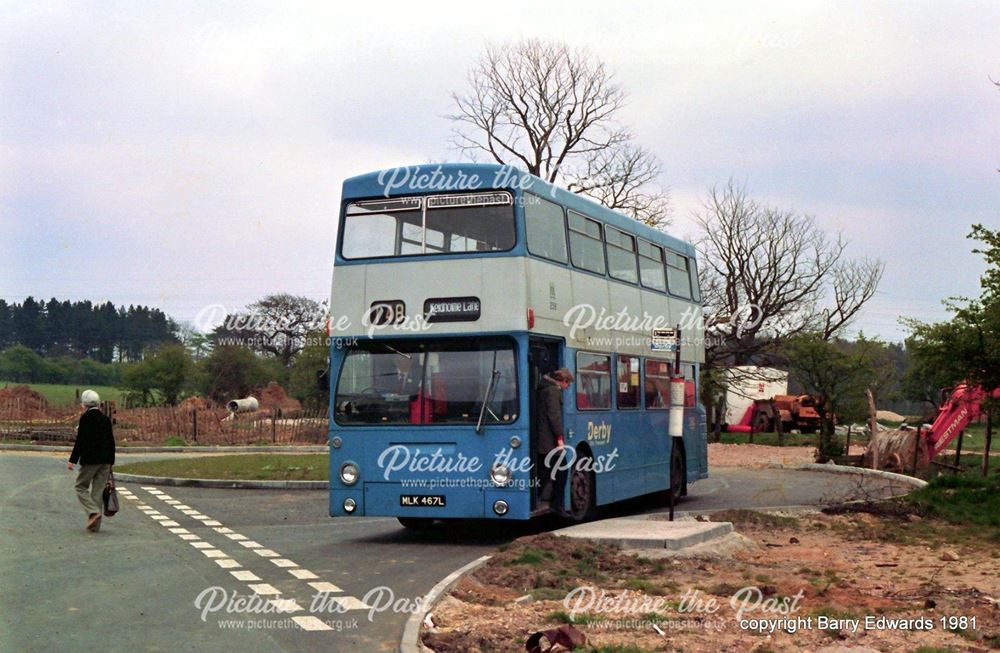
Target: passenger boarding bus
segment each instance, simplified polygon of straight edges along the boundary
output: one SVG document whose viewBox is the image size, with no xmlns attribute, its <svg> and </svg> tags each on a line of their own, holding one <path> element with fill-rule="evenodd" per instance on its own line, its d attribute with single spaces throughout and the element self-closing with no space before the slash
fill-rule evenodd
<svg viewBox="0 0 1000 653">
<path fill-rule="evenodd" d="M 511 167 L 488 164 L 446 164 L 379 171 L 350 178 L 343 183 L 330 309 L 330 516 L 393 515 L 406 527 L 420 527 L 440 519 L 526 520 L 549 510 L 540 497 L 535 459 L 537 394 L 544 375 L 566 367 L 576 377 L 564 395 L 564 506 L 574 520 L 590 519 L 598 506 L 669 489 L 683 495 L 689 482 L 707 477 L 705 413 L 696 400 L 700 365 L 704 358 L 695 249 L 688 243 Z M 672 328 L 683 322 L 679 347 Z"/>
</svg>

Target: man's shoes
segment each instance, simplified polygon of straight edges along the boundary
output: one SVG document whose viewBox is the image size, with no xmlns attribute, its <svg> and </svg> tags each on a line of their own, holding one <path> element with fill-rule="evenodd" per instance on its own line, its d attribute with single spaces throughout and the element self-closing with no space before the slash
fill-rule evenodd
<svg viewBox="0 0 1000 653">
<path fill-rule="evenodd" d="M 90 532 L 98 532 L 100 527 L 101 515 L 100 513 L 93 513 L 88 515 L 88 518 L 86 524 L 86 530 Z"/>
</svg>

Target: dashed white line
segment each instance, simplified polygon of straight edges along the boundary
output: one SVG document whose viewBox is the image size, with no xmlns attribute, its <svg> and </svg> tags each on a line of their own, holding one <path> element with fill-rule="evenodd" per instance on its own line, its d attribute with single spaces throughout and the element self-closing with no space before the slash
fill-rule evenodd
<svg viewBox="0 0 1000 653">
<path fill-rule="evenodd" d="M 300 611 L 303 609 L 294 599 L 273 599 L 268 602 L 275 606 L 275 607 L 279 613 L 287 613 Z"/>
<path fill-rule="evenodd" d="M 304 569 L 298 568 L 296 569 L 288 569 L 289 573 L 296 578 L 302 580 L 316 579 L 319 577 L 311 571 Z"/>
<path fill-rule="evenodd" d="M 271 585 L 266 583 L 262 583 L 258 584 L 249 584 L 248 586 L 251 590 L 257 594 L 263 595 L 280 594 L 281 592 Z"/>
<path fill-rule="evenodd" d="M 236 541 L 242 541 L 247 540 L 246 536 L 236 533 L 226 533 L 225 536 L 231 540 Z"/>
<path fill-rule="evenodd" d="M 246 582 L 249 581 L 260 581 L 261 579 L 257 575 L 250 571 L 246 570 L 238 570 L 229 572 L 238 580 Z"/>
<path fill-rule="evenodd" d="M 271 562 L 280 568 L 284 568 L 297 567 L 297 563 L 287 559 L 281 558 L 272 558 Z"/>
<path fill-rule="evenodd" d="M 218 549 L 202 549 L 201 551 L 206 557 L 213 558 L 228 558 L 228 556 L 225 552 Z"/>
<path fill-rule="evenodd" d="M 229 558 L 221 558 L 219 559 L 215 559 L 216 564 L 223 568 L 237 568 L 242 566 L 239 562 L 233 559 Z"/>
<path fill-rule="evenodd" d="M 179 523 L 175 521 L 171 520 L 165 520 L 167 521 L 162 521 L 160 522 L 162 526 L 169 527 L 178 527 Z"/>
<path fill-rule="evenodd" d="M 239 541 L 240 545 L 251 549 L 262 548 L 262 545 L 255 541 L 249 540 L 244 541 Z"/>
<path fill-rule="evenodd" d="M 178 527 L 176 528 L 171 528 L 169 529 L 171 533 L 178 534 L 187 534 L 191 532 L 187 529 L 182 527 Z"/>
<path fill-rule="evenodd" d="M 254 553 L 262 557 L 267 558 L 276 558 L 281 556 L 275 551 L 268 549 L 262 549 L 253 549 Z"/>
<path fill-rule="evenodd" d="M 314 589 L 320 592 L 333 592 L 337 593 L 342 592 L 341 588 L 331 583 L 327 582 L 310 582 L 309 585 Z"/>
<path fill-rule="evenodd" d="M 213 544 L 203 541 L 192 541 L 190 543 L 192 547 L 199 549 L 215 548 Z"/>
<path fill-rule="evenodd" d="M 333 628 L 315 616 L 297 616 L 290 618 L 295 622 L 304 630 L 311 631 L 320 631 L 331 630 Z"/>
</svg>

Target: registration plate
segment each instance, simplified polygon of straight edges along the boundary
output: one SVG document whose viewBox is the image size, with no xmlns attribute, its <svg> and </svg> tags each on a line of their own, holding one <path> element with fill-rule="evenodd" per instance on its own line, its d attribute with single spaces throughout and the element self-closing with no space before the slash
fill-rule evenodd
<svg viewBox="0 0 1000 653">
<path fill-rule="evenodd" d="M 445 507 L 446 504 L 444 495 L 400 495 L 400 505 L 403 507 Z"/>
</svg>

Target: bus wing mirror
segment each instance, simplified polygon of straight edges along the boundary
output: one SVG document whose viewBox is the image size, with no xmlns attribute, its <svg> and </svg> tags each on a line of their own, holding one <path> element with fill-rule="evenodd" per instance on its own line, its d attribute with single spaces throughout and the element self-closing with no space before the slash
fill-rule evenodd
<svg viewBox="0 0 1000 653">
<path fill-rule="evenodd" d="M 328 369 L 316 370 L 316 378 L 317 388 L 320 393 L 325 394 L 329 391 L 329 374 Z"/>
</svg>

